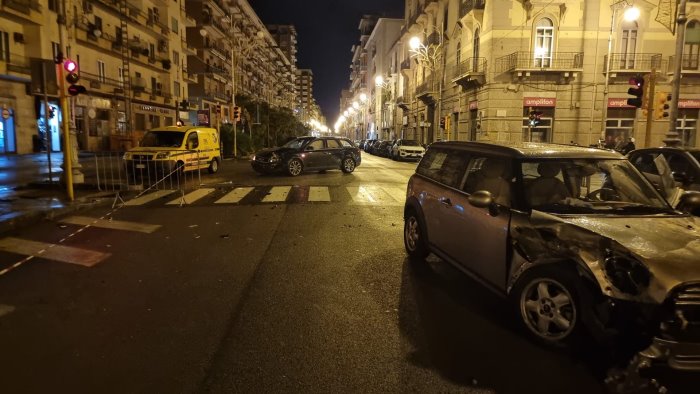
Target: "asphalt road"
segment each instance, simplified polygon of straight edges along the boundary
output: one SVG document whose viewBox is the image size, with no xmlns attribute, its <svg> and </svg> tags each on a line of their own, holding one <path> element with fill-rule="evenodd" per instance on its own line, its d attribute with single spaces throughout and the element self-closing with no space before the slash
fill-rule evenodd
<svg viewBox="0 0 700 394">
<path fill-rule="evenodd" d="M 174 194 L 140 205 L 81 212 L 79 218 L 48 221 L 0 238 L 0 270 L 11 268 L 0 276 L 0 392 L 140 393 L 145 392 L 353 392 L 602 393 L 602 376 L 591 356 L 545 349 L 529 341 L 514 325 L 504 301 L 432 256 L 427 271 L 407 261 L 402 242 L 402 191 L 416 166 L 363 154 L 363 164 L 350 176 L 337 171 L 296 177 L 256 175 L 245 162 L 228 163 L 224 172 L 203 179 L 210 194 L 186 206 L 168 205 Z M 235 203 L 217 204 L 218 199 L 244 186 L 249 192 Z M 284 201 L 264 201 L 281 192 Z M 86 228 L 81 222 L 106 218 Z"/>
</svg>

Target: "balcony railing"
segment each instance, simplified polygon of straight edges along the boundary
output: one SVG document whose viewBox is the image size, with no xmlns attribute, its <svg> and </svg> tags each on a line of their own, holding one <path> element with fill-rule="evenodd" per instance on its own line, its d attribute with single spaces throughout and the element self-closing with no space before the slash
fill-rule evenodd
<svg viewBox="0 0 700 394">
<path fill-rule="evenodd" d="M 417 96 L 429 94 L 433 92 L 434 92 L 434 84 L 430 81 L 426 81 L 416 87 L 416 94 Z"/>
<path fill-rule="evenodd" d="M 548 56 L 535 55 L 533 52 L 519 51 L 499 58 L 496 60 L 498 72 L 506 72 L 520 70 L 566 70 L 579 69 L 583 68 L 583 52 L 556 52 Z"/>
<path fill-rule="evenodd" d="M 693 71 L 700 72 L 700 54 L 683 54 L 681 68 L 682 71 Z M 676 56 L 669 56 L 669 71 L 675 69 L 675 62 Z"/>
<path fill-rule="evenodd" d="M 411 58 L 407 58 L 401 62 L 400 67 L 401 70 L 406 70 L 410 69 L 411 65 Z"/>
<path fill-rule="evenodd" d="M 6 63 L 6 68 L 8 72 L 12 72 L 30 75 L 31 73 L 30 63 L 30 59 L 26 57 L 10 53 L 9 59 L 3 59 Z"/>
<path fill-rule="evenodd" d="M 2 0 L 2 6 L 6 7 L 25 14 L 30 14 L 30 11 L 33 10 L 41 13 L 42 8 L 38 0 Z"/>
<path fill-rule="evenodd" d="M 610 71 L 613 72 L 627 71 L 631 72 L 650 71 L 652 68 L 660 70 L 662 65 L 662 54 L 658 53 L 635 53 L 631 54 L 625 53 L 612 53 L 610 59 Z M 607 54 L 604 58 L 604 63 L 607 67 L 608 62 L 608 58 Z"/>
<path fill-rule="evenodd" d="M 485 6 L 485 0 L 462 0 L 460 4 L 460 18 L 466 15 L 470 12 L 474 10 L 483 10 Z"/>
<path fill-rule="evenodd" d="M 464 76 L 475 74 L 484 74 L 486 70 L 486 59 L 481 57 L 475 58 L 469 58 L 461 62 L 452 69 L 452 73 L 447 74 L 453 79 L 455 79 Z"/>
</svg>

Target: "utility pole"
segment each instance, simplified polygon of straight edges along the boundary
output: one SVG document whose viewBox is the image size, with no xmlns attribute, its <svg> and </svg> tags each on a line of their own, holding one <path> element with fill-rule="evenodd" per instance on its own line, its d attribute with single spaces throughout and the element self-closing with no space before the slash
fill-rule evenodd
<svg viewBox="0 0 700 394">
<path fill-rule="evenodd" d="M 73 169 L 72 160 L 73 156 L 71 139 L 70 124 L 72 122 L 70 108 L 65 91 L 63 71 L 64 67 L 62 63 L 56 65 L 59 88 L 59 94 L 62 117 L 62 124 L 64 142 L 63 146 L 64 154 L 64 176 L 67 194 L 70 201 L 74 201 L 73 178 Z M 69 57 L 68 49 L 65 45 L 66 13 L 66 0 L 62 0 L 59 4 L 59 11 L 57 21 L 59 28 L 59 52 L 62 52 L 65 47 L 66 51 L 65 56 L 59 56 L 62 60 Z"/>
<path fill-rule="evenodd" d="M 649 84 L 645 83 L 645 86 L 648 86 L 647 95 L 647 100 L 646 111 L 647 109 L 646 124 L 645 136 L 644 145 L 646 147 L 650 147 L 652 123 L 653 123 L 654 107 L 655 88 L 656 80 L 656 68 L 652 68 L 648 83 Z"/>
<path fill-rule="evenodd" d="M 669 130 L 663 141 L 668 146 L 678 146 L 682 143 L 676 130 L 676 126 L 678 115 L 678 107 L 680 92 L 681 73 L 683 61 L 683 53 L 685 30 L 685 24 L 687 20 L 686 13 L 686 0 L 680 0 L 678 9 L 677 24 L 677 29 L 674 70 L 672 85 L 671 100 L 672 100 L 669 113 Z"/>
</svg>

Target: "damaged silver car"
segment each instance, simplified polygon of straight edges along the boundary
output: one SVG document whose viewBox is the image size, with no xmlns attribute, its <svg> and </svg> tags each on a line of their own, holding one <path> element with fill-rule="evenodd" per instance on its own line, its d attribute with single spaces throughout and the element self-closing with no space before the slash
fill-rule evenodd
<svg viewBox="0 0 700 394">
<path fill-rule="evenodd" d="M 439 142 L 431 145 L 408 183 L 405 211 L 404 240 L 406 251 L 413 260 L 422 263 L 431 252 L 508 298 L 526 331 L 539 341 L 554 345 L 566 344 L 583 335 L 608 343 L 622 336 L 639 336 L 641 355 L 647 361 L 662 361 L 675 369 L 700 370 L 700 219 L 672 207 L 626 158 L 612 151 L 574 146 L 531 143 L 499 144 L 468 142 Z M 697 208 L 698 194 L 685 193 L 678 205 L 689 210 Z"/>
</svg>

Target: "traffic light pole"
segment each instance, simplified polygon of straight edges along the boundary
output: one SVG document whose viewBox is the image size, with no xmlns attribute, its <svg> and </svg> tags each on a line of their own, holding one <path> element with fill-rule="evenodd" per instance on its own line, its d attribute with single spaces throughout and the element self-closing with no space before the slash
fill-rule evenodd
<svg viewBox="0 0 700 394">
<path fill-rule="evenodd" d="M 654 104 L 656 76 L 656 69 L 652 67 L 651 73 L 649 77 L 649 83 L 647 96 L 647 109 L 646 124 L 644 144 L 645 147 L 651 147 L 651 134 L 654 112 Z"/>
<path fill-rule="evenodd" d="M 676 45 L 674 58 L 675 60 L 671 94 L 672 100 L 669 113 L 669 130 L 664 139 L 664 143 L 668 146 L 677 146 L 682 143 L 676 130 L 678 114 L 678 106 L 680 93 L 681 75 L 683 60 L 683 54 L 685 31 L 685 25 L 687 21 L 686 14 L 686 0 L 680 0 L 678 8 Z"/>
<path fill-rule="evenodd" d="M 70 133 L 70 125 L 71 117 L 70 110 L 66 96 L 65 89 L 65 84 L 63 72 L 65 66 L 61 63 L 56 65 L 59 86 L 59 90 L 58 88 L 62 119 L 61 126 L 63 130 L 64 148 L 64 172 L 67 194 L 70 201 L 74 201 L 72 156 L 72 149 Z M 66 27 L 66 2 L 63 0 L 58 2 L 59 12 L 57 20 L 59 27 L 59 52 L 63 53 L 64 48 L 64 30 Z"/>
</svg>

